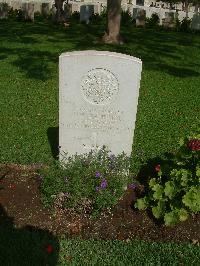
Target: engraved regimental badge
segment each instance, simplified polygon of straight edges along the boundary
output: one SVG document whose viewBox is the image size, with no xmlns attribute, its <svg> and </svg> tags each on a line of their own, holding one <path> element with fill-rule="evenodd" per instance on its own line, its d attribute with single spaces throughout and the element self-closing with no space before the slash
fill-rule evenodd
<svg viewBox="0 0 200 266">
<path fill-rule="evenodd" d="M 90 70 L 86 75 L 83 76 L 81 83 L 81 89 L 84 99 L 92 104 L 101 105 L 105 105 L 110 103 L 115 98 L 119 91 L 119 84 L 117 79 L 115 75 L 108 70 L 100 68 Z"/>
</svg>

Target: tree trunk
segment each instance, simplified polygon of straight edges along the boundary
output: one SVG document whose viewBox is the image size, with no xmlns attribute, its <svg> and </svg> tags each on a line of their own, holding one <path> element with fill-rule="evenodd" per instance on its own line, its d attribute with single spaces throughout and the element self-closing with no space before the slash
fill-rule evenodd
<svg viewBox="0 0 200 266">
<path fill-rule="evenodd" d="M 107 30 L 104 36 L 103 37 L 103 41 L 106 43 L 110 43 L 117 44 L 122 43 L 122 39 L 120 35 L 120 31 L 121 13 L 121 0 L 107 0 Z"/>
<path fill-rule="evenodd" d="M 189 1 L 188 0 L 184 0 L 184 10 L 186 13 L 186 18 L 188 18 L 188 13 L 189 5 Z"/>
<path fill-rule="evenodd" d="M 55 0 L 56 14 L 55 18 L 56 22 L 56 23 L 60 23 L 65 22 L 65 18 L 64 14 L 63 5 L 64 0 Z"/>
</svg>

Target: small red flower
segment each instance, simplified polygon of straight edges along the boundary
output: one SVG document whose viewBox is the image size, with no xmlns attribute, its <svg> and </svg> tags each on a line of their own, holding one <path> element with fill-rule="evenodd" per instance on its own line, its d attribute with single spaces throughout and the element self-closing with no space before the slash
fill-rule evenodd
<svg viewBox="0 0 200 266">
<path fill-rule="evenodd" d="M 158 172 L 161 170 L 161 166 L 159 164 L 155 166 L 155 171 Z"/>
<path fill-rule="evenodd" d="M 187 146 L 190 150 L 195 151 L 200 151 L 200 140 L 196 139 L 192 139 L 188 141 Z"/>
<path fill-rule="evenodd" d="M 53 247 L 50 245 L 48 245 L 46 249 L 49 254 L 53 252 Z"/>
<path fill-rule="evenodd" d="M 11 184 L 10 183 L 9 188 L 14 189 L 17 187 L 13 184 Z"/>
</svg>

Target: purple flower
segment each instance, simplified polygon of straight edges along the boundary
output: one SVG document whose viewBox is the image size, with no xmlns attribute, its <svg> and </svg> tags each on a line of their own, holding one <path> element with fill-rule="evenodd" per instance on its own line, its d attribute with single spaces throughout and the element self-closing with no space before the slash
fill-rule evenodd
<svg viewBox="0 0 200 266">
<path fill-rule="evenodd" d="M 95 174 L 95 177 L 98 178 L 101 176 L 101 173 L 97 171 Z"/>
<path fill-rule="evenodd" d="M 132 183 L 133 184 L 130 184 L 129 183 L 128 188 L 131 189 L 135 190 L 137 186 L 136 184 Z"/>
<path fill-rule="evenodd" d="M 105 179 L 103 179 L 100 185 L 101 188 L 104 189 L 107 187 L 107 180 Z"/>
<path fill-rule="evenodd" d="M 96 192 L 98 192 L 100 188 L 100 187 L 97 186 L 96 188 Z"/>
</svg>

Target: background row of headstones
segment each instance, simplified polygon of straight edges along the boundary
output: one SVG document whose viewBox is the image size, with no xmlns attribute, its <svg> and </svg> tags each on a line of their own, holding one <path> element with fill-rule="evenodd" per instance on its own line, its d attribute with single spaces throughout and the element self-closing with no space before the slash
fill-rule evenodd
<svg viewBox="0 0 200 266">
<path fill-rule="evenodd" d="M 145 22 L 145 17 L 150 18 L 154 13 L 158 15 L 160 21 L 159 24 L 168 27 L 173 27 L 173 22 L 176 17 L 181 21 L 186 17 L 186 12 L 182 11 L 170 10 L 161 8 L 149 7 L 146 6 L 142 7 L 128 5 L 122 6 L 125 11 L 129 11 L 131 15 L 136 21 L 136 26 L 144 26 Z M 51 9 L 54 16 L 56 9 L 53 1 L 49 2 L 36 2 L 8 1 L 6 2 L 15 10 L 15 9 L 19 10 L 20 9 L 25 12 L 25 19 L 34 21 L 34 13 L 38 12 L 44 15 L 48 15 Z M 102 3 L 94 3 L 96 4 L 81 2 L 75 2 L 67 4 L 64 3 L 63 6 L 65 12 L 66 18 L 70 18 L 71 14 L 75 12 L 80 12 L 80 22 L 84 22 L 89 23 L 89 20 L 92 14 L 101 14 L 105 7 Z M 200 30 L 200 13 L 188 12 L 188 18 L 193 20 L 191 25 L 194 30 Z M 0 18 L 6 18 L 6 12 L 0 9 Z"/>
</svg>

